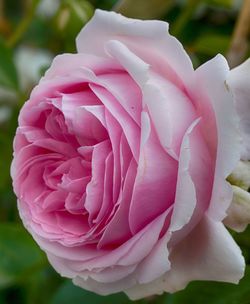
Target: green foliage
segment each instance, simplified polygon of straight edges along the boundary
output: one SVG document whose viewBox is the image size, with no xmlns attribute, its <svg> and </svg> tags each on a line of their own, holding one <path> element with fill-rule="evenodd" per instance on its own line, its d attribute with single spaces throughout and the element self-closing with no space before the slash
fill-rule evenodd
<svg viewBox="0 0 250 304">
<path fill-rule="evenodd" d="M 63 0 L 54 21 L 55 27 L 64 47 L 64 50 L 70 52 L 74 52 L 75 48 L 75 39 L 77 35 L 83 26 L 92 17 L 94 10 L 93 6 L 87 1 L 83 0 Z"/>
<path fill-rule="evenodd" d="M 220 7 L 231 8 L 233 4 L 233 0 L 205 0 L 206 3 L 210 5 L 218 6 Z"/>
<path fill-rule="evenodd" d="M 132 18 L 147 19 L 154 19 L 162 17 L 165 13 L 171 9 L 174 3 L 173 1 L 159 0 L 153 0 L 155 1 L 149 0 L 121 0 L 116 3 L 116 4 L 114 8 L 124 15 L 125 15 Z"/>
<path fill-rule="evenodd" d="M 71 303 L 78 304 L 83 304 L 83 298 L 85 303 L 98 304 L 107 304 L 114 303 L 125 304 L 130 302 L 130 300 L 122 293 L 109 296 L 100 296 L 82 289 L 78 287 L 73 285 L 71 281 L 67 281 L 59 288 L 53 297 L 50 303 L 48 304 L 67 304 L 73 302 Z"/>
<path fill-rule="evenodd" d="M 0 87 L 4 87 L 4 88 L 13 90 L 17 91 L 18 89 L 18 81 L 17 72 L 14 64 L 12 55 L 12 51 L 7 47 L 2 39 L 0 39 Z"/>
<path fill-rule="evenodd" d="M 12 285 L 17 282 L 24 279 L 42 266 L 44 265 L 45 259 L 44 255 L 35 243 L 34 241 L 27 233 L 21 225 L 10 223 L 0 223 L 0 228 L 0 288 L 3 288 L 7 286 Z"/>
<path fill-rule="evenodd" d="M 230 37 L 226 35 L 212 34 L 205 34 L 201 36 L 194 42 L 193 47 L 194 51 L 199 54 L 203 54 L 211 56 L 214 56 L 219 53 L 221 54 L 225 54 L 228 49 L 230 42 Z"/>
<path fill-rule="evenodd" d="M 250 283 L 250 267 L 248 267 L 245 274 L 244 278 L 241 280 L 239 285 L 229 284 L 230 283 L 208 282 L 194 282 L 190 283 L 188 287 L 183 291 L 177 293 L 173 296 L 172 300 L 172 304 L 190 303 L 195 304 L 231 304 L 249 304 L 250 296 L 249 281 Z"/>
</svg>

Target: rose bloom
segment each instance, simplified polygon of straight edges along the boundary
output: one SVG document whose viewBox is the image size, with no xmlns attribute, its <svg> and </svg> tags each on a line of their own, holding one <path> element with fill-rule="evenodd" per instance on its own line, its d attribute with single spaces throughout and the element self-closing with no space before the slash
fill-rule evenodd
<svg viewBox="0 0 250 304">
<path fill-rule="evenodd" d="M 74 284 L 103 295 L 123 291 L 133 300 L 165 291 L 174 292 L 183 288 L 192 280 L 213 280 L 237 283 L 243 274 L 245 265 L 241 252 L 222 222 L 232 199 L 232 189 L 225 180 L 240 159 L 241 141 L 238 125 L 238 118 L 233 102 L 233 95 L 226 81 L 230 71 L 224 56 L 219 55 L 194 71 L 191 61 L 180 43 L 167 32 L 168 24 L 161 21 L 143 21 L 129 19 L 115 13 L 97 10 L 94 16 L 77 37 L 77 54 L 64 54 L 56 57 L 50 67 L 21 110 L 18 127 L 14 143 L 14 159 L 12 165 L 12 176 L 20 214 L 25 226 L 39 245 L 46 253 L 51 264 L 61 275 L 73 279 Z"/>
</svg>

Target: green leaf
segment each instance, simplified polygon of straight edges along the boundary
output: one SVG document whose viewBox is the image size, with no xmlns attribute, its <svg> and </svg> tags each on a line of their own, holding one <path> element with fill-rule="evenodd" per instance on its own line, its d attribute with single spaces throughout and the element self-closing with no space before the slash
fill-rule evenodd
<svg viewBox="0 0 250 304">
<path fill-rule="evenodd" d="M 65 4 L 72 10 L 72 13 L 75 13 L 71 16 L 77 18 L 81 22 L 81 26 L 85 24 L 90 18 L 93 14 L 93 8 L 88 1 L 82 0 L 64 0 Z"/>
<path fill-rule="evenodd" d="M 225 35 L 213 34 L 204 34 L 198 38 L 195 42 L 192 47 L 196 53 L 199 53 L 211 56 L 213 56 L 219 53 L 224 54 L 225 54 L 229 46 L 230 42 L 230 37 Z"/>
<path fill-rule="evenodd" d="M 62 285 L 55 294 L 50 304 L 66 304 L 70 303 L 79 304 L 87 303 L 96 304 L 102 304 L 119 303 L 119 304 L 136 303 L 131 301 L 126 297 L 126 295 L 121 293 L 108 296 L 100 296 L 94 293 L 85 290 L 73 285 L 72 281 L 68 281 L 62 284 Z"/>
<path fill-rule="evenodd" d="M 118 12 L 128 17 L 143 19 L 153 19 L 161 17 L 170 9 L 171 9 L 175 2 L 171 1 L 161 0 L 153 0 L 155 1 L 149 0 L 120 0 L 114 5 L 113 10 Z"/>
<path fill-rule="evenodd" d="M 174 294 L 172 300 L 172 304 L 184 304 L 182 303 L 203 304 L 249 304 L 250 294 L 250 267 L 248 266 L 244 277 L 238 285 L 228 283 L 212 282 L 194 282 L 190 283 L 186 289 Z"/>
<path fill-rule="evenodd" d="M 207 0 L 203 1 L 210 5 L 223 7 L 226 8 L 231 8 L 233 4 L 233 0 Z"/>
<path fill-rule="evenodd" d="M 82 28 L 92 16 L 94 12 L 94 8 L 88 1 L 84 0 L 65 0 L 61 2 L 61 5 L 57 13 L 54 18 L 54 27 L 57 33 L 57 39 L 59 37 L 63 44 L 64 51 L 71 52 L 75 52 L 75 38 Z"/>
<path fill-rule="evenodd" d="M 23 278 L 26 278 L 44 265 L 45 261 L 44 255 L 38 247 L 34 241 L 24 229 L 20 226 L 16 224 L 6 223 L 1 223 L 0 226 L 0 288 L 2 288 L 15 283 Z"/>
<path fill-rule="evenodd" d="M 17 91 L 18 89 L 18 80 L 16 68 L 14 63 L 12 54 L 11 50 L 7 47 L 1 39 L 0 40 L 0 87 L 2 87 L 10 89 Z"/>
<path fill-rule="evenodd" d="M 39 271 L 36 272 L 32 275 L 25 279 L 22 285 L 22 288 L 24 292 L 25 301 L 23 302 L 26 304 L 48 304 L 50 300 L 59 287 L 65 279 L 64 279 L 57 273 L 55 271 L 48 263 L 46 266 Z"/>
</svg>

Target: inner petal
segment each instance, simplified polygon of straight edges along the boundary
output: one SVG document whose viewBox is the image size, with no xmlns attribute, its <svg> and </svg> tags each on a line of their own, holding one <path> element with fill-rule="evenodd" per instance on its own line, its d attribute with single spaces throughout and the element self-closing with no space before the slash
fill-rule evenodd
<svg viewBox="0 0 250 304">
<path fill-rule="evenodd" d="M 98 78 L 100 82 L 119 102 L 126 111 L 133 119 L 140 127 L 140 122 L 142 107 L 142 100 L 141 91 L 137 84 L 131 77 L 131 76 L 124 72 L 120 73 L 116 72 L 118 73 L 112 74 L 107 74 L 99 75 Z"/>
<path fill-rule="evenodd" d="M 164 151 L 154 131 L 150 125 L 150 120 L 147 113 L 143 112 L 142 119 L 142 130 L 141 149 L 138 167 L 137 174 L 134 186 L 134 190 L 129 215 L 129 220 L 131 231 L 135 234 L 155 218 L 170 207 L 174 201 L 177 175 L 177 169 L 178 163 Z"/>
<path fill-rule="evenodd" d="M 145 87 L 145 91 L 144 100 L 147 106 L 151 118 L 155 127 L 156 132 L 162 145 L 170 155 L 176 159 L 179 157 L 181 143 L 186 130 L 195 119 L 197 114 L 193 105 L 190 99 L 178 88 L 158 75 L 158 76 L 152 73 L 152 77 Z"/>
<path fill-rule="evenodd" d="M 82 146 L 91 145 L 101 142 L 108 138 L 107 131 L 103 124 L 104 122 L 104 109 L 101 107 L 96 108 L 88 107 L 83 107 L 83 106 L 75 110 L 75 114 L 74 118 L 72 122 L 74 134 L 77 138 L 79 142 Z"/>
<path fill-rule="evenodd" d="M 86 188 L 86 194 L 85 207 L 89 214 L 89 222 L 91 223 L 97 214 L 101 206 L 103 201 L 104 185 L 105 163 L 105 161 L 111 150 L 110 145 L 110 141 L 106 140 L 94 146 L 93 154 L 92 159 L 92 177 L 89 183 Z"/>
<path fill-rule="evenodd" d="M 84 209 L 84 205 L 86 196 L 86 193 L 81 194 L 77 193 L 69 192 L 65 200 L 65 207 L 67 211 L 73 214 L 82 214 L 86 212 Z"/>
<path fill-rule="evenodd" d="M 140 129 L 139 127 L 131 117 L 131 116 L 127 114 L 123 107 L 120 105 L 118 100 L 116 100 L 112 94 L 102 87 L 98 85 L 94 84 L 90 84 L 90 87 L 92 90 L 98 97 L 103 103 L 104 105 L 107 109 L 119 123 L 120 124 L 127 139 L 132 152 L 135 159 L 138 160 L 139 154 L 139 145 L 140 133 Z"/>
</svg>

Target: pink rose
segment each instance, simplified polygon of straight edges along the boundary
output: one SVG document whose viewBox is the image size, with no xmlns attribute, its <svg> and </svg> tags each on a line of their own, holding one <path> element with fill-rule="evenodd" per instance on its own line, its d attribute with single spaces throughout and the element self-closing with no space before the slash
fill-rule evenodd
<svg viewBox="0 0 250 304">
<path fill-rule="evenodd" d="M 237 116 L 234 110 L 232 97 L 225 82 L 229 72 L 226 60 L 219 55 L 194 71 L 190 59 L 179 42 L 167 32 L 168 24 L 160 21 L 144 21 L 128 19 L 112 12 L 96 11 L 93 18 L 83 29 L 77 38 L 78 54 L 66 54 L 56 57 L 52 65 L 33 92 L 21 111 L 14 146 L 14 158 L 12 166 L 12 175 L 21 217 L 26 227 L 40 246 L 46 253 L 51 264 L 61 275 L 71 278 L 76 285 L 101 294 L 107 294 L 124 291 L 132 300 L 165 291 L 172 292 L 184 288 L 190 280 L 216 280 L 236 283 L 243 276 L 244 260 L 238 247 L 222 223 L 232 198 L 232 191 L 225 179 L 237 164 L 241 150 Z"/>
</svg>

